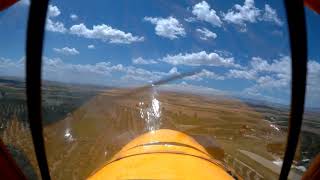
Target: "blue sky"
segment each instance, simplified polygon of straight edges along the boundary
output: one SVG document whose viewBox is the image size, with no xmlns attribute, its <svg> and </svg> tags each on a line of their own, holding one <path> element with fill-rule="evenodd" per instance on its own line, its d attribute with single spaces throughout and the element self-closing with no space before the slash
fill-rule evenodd
<svg viewBox="0 0 320 180">
<path fill-rule="evenodd" d="M 282 1 L 262 1 L 246 0 L 224 1 L 181 1 L 147 0 L 133 1 L 129 0 L 107 1 L 58 1 L 50 1 L 45 38 L 43 75 L 45 79 L 67 82 L 98 84 L 113 86 L 137 86 L 188 71 L 196 70 L 201 73 L 170 83 L 163 88 L 170 88 L 211 93 L 219 93 L 284 103 L 288 104 L 290 95 L 290 53 L 286 20 Z M 0 40 L 5 43 L 0 43 L 0 75 L 23 76 L 24 72 L 24 50 L 26 23 L 29 4 L 28 0 L 24 0 L 0 14 Z M 320 98 L 320 87 L 316 82 L 320 80 L 320 60 L 319 49 L 320 39 L 316 36 L 320 29 L 319 16 L 306 8 L 309 51 L 308 106 L 319 106 Z"/>
</svg>

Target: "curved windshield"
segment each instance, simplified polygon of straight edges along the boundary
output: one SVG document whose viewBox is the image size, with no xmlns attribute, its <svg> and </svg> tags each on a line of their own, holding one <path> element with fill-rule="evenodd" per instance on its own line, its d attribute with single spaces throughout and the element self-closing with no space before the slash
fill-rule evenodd
<svg viewBox="0 0 320 180">
<path fill-rule="evenodd" d="M 27 20 L 30 1 L 22 0 L 7 9 L 0 12 L 0 37 L 1 41 L 0 46 L 0 139 L 7 149 L 10 152 L 17 164 L 28 178 L 33 179 L 40 177 L 40 171 L 39 171 L 33 146 L 27 113 L 28 113 L 26 100 L 25 85 L 25 47 Z M 1 8 L 6 2 L 0 2 Z M 4 161 L 1 165 L 5 166 Z"/>
<path fill-rule="evenodd" d="M 42 80 L 42 108 L 44 136 L 50 174 L 53 179 L 85 179 L 114 165 L 114 160 L 125 159 L 133 153 L 140 154 L 155 153 L 154 149 L 163 153 L 172 152 L 172 147 L 177 152 L 194 156 L 200 151 L 206 154 L 205 158 L 222 166 L 226 173 L 246 179 L 277 179 L 280 173 L 286 142 L 290 109 L 291 83 L 291 62 L 288 31 L 283 1 L 256 1 L 252 0 L 232 1 L 131 1 L 127 0 L 94 2 L 82 1 L 53 1 L 49 3 L 46 22 L 43 55 Z M 19 144 L 30 164 L 19 164 L 26 173 L 31 168 L 36 169 L 32 175 L 25 173 L 30 178 L 40 177 L 34 155 L 26 117 L 24 87 L 24 49 L 27 11 L 29 7 L 29 1 L 22 1 L 0 14 L 0 37 L 7 43 L 0 43 L 0 79 L 1 137 L 7 146 Z M 319 88 L 320 59 L 316 48 L 319 43 L 316 34 L 319 30 L 320 25 L 316 15 L 311 10 L 306 10 L 308 30 L 310 59 L 309 64 L 306 111 L 301 135 L 294 162 L 288 179 L 300 179 L 312 160 L 320 150 L 319 131 L 320 125 Z M 133 164 L 120 166 L 127 176 L 118 176 L 128 180 Z M 175 139 L 170 130 L 187 135 L 186 140 L 182 135 Z M 17 161 L 23 161 L 21 156 L 10 150 Z M 20 131 L 28 135 L 21 137 L 15 131 Z M 159 155 L 159 165 L 166 159 Z"/>
</svg>

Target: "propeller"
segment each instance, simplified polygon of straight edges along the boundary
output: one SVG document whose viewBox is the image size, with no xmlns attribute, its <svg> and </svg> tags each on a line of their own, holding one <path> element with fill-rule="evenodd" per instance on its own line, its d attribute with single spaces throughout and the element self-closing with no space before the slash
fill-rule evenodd
<svg viewBox="0 0 320 180">
<path fill-rule="evenodd" d="M 201 72 L 201 69 L 198 69 L 194 70 L 177 74 L 172 75 L 151 83 L 143 86 L 137 87 L 132 89 L 128 92 L 115 97 L 122 98 L 122 97 L 125 98 L 132 96 L 133 96 L 140 93 L 152 88 L 155 86 L 160 86 L 158 85 L 166 84 L 173 81 L 184 78 L 186 77 L 195 75 Z"/>
</svg>

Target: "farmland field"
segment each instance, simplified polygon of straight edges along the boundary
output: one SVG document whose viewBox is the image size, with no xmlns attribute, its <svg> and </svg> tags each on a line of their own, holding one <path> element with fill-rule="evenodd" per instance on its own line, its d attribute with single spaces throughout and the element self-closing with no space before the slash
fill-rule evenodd
<svg viewBox="0 0 320 180">
<path fill-rule="evenodd" d="M 43 111 L 44 135 L 51 176 L 55 179 L 84 179 L 107 161 L 128 142 L 142 133 L 159 128 L 167 128 L 181 131 L 193 137 L 199 142 L 215 157 L 228 164 L 227 157 L 231 157 L 252 168 L 266 179 L 271 179 L 277 176 L 274 172 L 248 157 L 248 152 L 258 155 L 271 162 L 278 161 L 282 158 L 285 145 L 288 115 L 288 108 L 284 106 L 264 104 L 222 96 L 206 96 L 177 92 L 161 91 L 154 87 L 133 94 L 130 89 L 113 89 L 105 87 L 82 85 L 74 85 L 51 82 L 44 82 L 43 93 Z M 30 133 L 28 127 L 25 91 L 25 84 L 21 79 L 4 78 L 0 79 L 0 89 L 1 93 L 0 100 L 0 136 L 28 177 L 34 178 L 39 177 L 39 173 L 33 149 Z M 294 173 L 299 175 L 320 149 L 320 137 L 319 133 L 320 123 L 318 110 L 311 110 L 306 112 L 301 140 L 296 157 Z"/>
</svg>

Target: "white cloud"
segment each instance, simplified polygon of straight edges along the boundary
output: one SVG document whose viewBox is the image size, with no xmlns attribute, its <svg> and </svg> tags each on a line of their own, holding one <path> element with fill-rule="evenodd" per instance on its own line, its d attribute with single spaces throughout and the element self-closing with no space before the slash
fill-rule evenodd
<svg viewBox="0 0 320 180">
<path fill-rule="evenodd" d="M 274 60 L 270 63 L 266 60 L 259 57 L 252 57 L 248 67 L 245 67 L 245 69 L 230 69 L 227 74 L 228 79 L 229 78 L 235 78 L 242 79 L 253 80 L 259 83 L 265 83 L 266 80 L 270 80 L 270 78 L 276 79 L 272 82 L 278 83 L 279 86 L 281 84 L 275 80 L 279 79 L 283 82 L 289 82 L 291 76 L 291 72 L 290 59 L 288 56 L 284 56 Z"/>
<path fill-rule="evenodd" d="M 264 88 L 271 89 L 275 90 L 272 88 L 280 88 L 289 86 L 290 80 L 291 79 L 283 78 L 277 78 L 273 77 L 270 75 L 266 75 L 264 76 L 260 76 L 257 80 L 257 82 L 259 86 L 259 88 Z"/>
<path fill-rule="evenodd" d="M 204 78 L 209 79 L 219 80 L 223 80 L 226 79 L 222 76 L 215 73 L 211 71 L 205 70 L 207 69 L 203 69 L 198 73 L 191 76 L 183 78 L 187 80 L 193 80 L 200 81 L 204 79 Z"/>
<path fill-rule="evenodd" d="M 308 85 L 309 85 L 313 87 L 317 87 L 318 91 L 318 94 L 320 94 L 320 84 L 319 86 L 320 78 L 320 63 L 316 61 L 312 60 L 309 60 L 308 67 L 308 83 L 307 81 Z"/>
<path fill-rule="evenodd" d="M 52 5 L 49 5 L 48 8 L 48 13 L 46 23 L 46 30 L 53 32 L 56 32 L 63 33 L 67 32 L 67 30 L 62 22 L 53 20 L 52 18 L 58 17 L 61 13 L 60 9 L 56 6 Z"/>
<path fill-rule="evenodd" d="M 246 26 L 246 24 L 244 23 L 248 22 L 253 23 L 257 21 L 261 13 L 261 10 L 255 7 L 254 2 L 254 0 L 245 0 L 244 5 L 242 6 L 238 4 L 235 4 L 233 8 L 234 9 L 229 9 L 227 13 L 223 15 L 223 20 L 229 23 L 232 23 L 243 26 L 244 29 Z"/>
<path fill-rule="evenodd" d="M 308 65 L 308 73 L 307 84 L 306 103 L 309 106 L 315 106 L 319 107 L 320 97 L 320 63 L 316 61 L 312 60 L 309 60 Z"/>
<path fill-rule="evenodd" d="M 64 47 L 62 48 L 53 48 L 54 51 L 61 54 L 66 55 L 75 55 L 79 54 L 79 51 L 74 48 Z"/>
<path fill-rule="evenodd" d="M 152 71 L 140 68 L 137 68 L 133 66 L 128 66 L 127 68 L 126 66 L 125 74 L 121 79 L 126 81 L 130 83 L 134 83 L 134 81 L 136 81 L 135 83 L 152 83 L 163 79 L 167 77 L 178 75 L 181 74 L 177 71 L 179 70 L 175 67 L 171 68 L 168 72 Z"/>
<path fill-rule="evenodd" d="M 237 96 L 242 98 L 246 98 L 260 100 L 275 103 L 286 104 L 290 103 L 288 101 L 282 98 L 271 96 L 268 95 L 264 93 L 260 93 L 258 90 L 251 87 L 250 87 L 239 93 L 236 93 Z"/>
<path fill-rule="evenodd" d="M 259 57 L 252 57 L 248 67 L 247 66 L 245 70 L 234 69 L 230 69 L 226 75 L 230 78 L 237 78 L 241 79 L 254 80 L 258 82 L 266 82 L 262 79 L 265 78 L 271 79 L 268 76 L 262 77 L 261 74 L 272 74 L 276 76 L 276 78 L 286 79 L 284 80 L 289 81 L 290 79 L 290 74 L 291 68 L 290 63 L 290 59 L 288 56 L 284 56 L 274 60 L 270 63 L 266 60 Z M 261 79 L 258 78 L 263 78 Z"/>
<path fill-rule="evenodd" d="M 211 38 L 213 39 L 217 38 L 217 37 L 216 33 L 211 32 L 211 31 L 206 28 L 202 28 L 202 29 L 197 28 L 196 30 L 199 34 L 200 32 L 200 39 L 205 40 L 207 40 Z"/>
<path fill-rule="evenodd" d="M 46 22 L 46 30 L 53 32 L 56 32 L 63 33 L 67 32 L 67 30 L 62 22 L 56 21 L 54 21 L 49 18 L 48 18 Z"/>
<path fill-rule="evenodd" d="M 60 9 L 56 6 L 50 4 L 48 7 L 48 17 L 56 17 L 60 15 L 61 13 Z"/>
<path fill-rule="evenodd" d="M 227 92 L 212 88 L 199 85 L 195 85 L 187 83 L 184 81 L 178 84 L 169 84 L 161 85 L 157 88 L 160 90 L 166 91 L 183 92 L 198 94 L 207 95 L 211 95 L 209 96 L 215 95 L 219 95 L 219 96 L 228 94 L 228 92 Z"/>
<path fill-rule="evenodd" d="M 284 56 L 274 60 L 273 59 L 272 63 L 269 63 L 265 60 L 259 57 L 253 57 L 251 61 L 250 62 L 251 67 L 255 70 L 261 72 L 267 72 L 282 73 L 289 74 L 291 69 L 290 63 L 290 57 L 288 56 Z"/>
<path fill-rule="evenodd" d="M 134 80 L 135 81 L 149 82 L 158 80 L 162 77 L 161 76 L 159 73 L 150 71 L 140 68 L 136 68 L 132 66 L 128 66 L 126 70 L 126 75 L 122 76 L 122 80 L 130 81 Z"/>
<path fill-rule="evenodd" d="M 141 85 L 159 80 L 172 75 L 180 74 L 175 66 L 167 72 L 152 71 L 131 66 L 125 66 L 121 64 L 114 64 L 104 61 L 93 64 L 75 64 L 67 63 L 58 58 L 51 58 L 43 57 L 43 73 L 44 79 L 65 82 L 118 86 L 122 86 Z M 255 73 L 253 77 L 247 77 L 243 75 L 243 79 L 250 79 L 256 83 L 239 94 L 242 97 L 248 97 L 266 100 L 273 102 L 284 102 L 283 96 L 290 98 L 290 88 L 291 74 L 290 57 L 286 56 L 270 61 L 257 57 L 253 57 L 246 70 Z M 320 63 L 313 60 L 309 60 L 308 67 L 308 72 L 306 101 L 306 105 L 319 107 L 320 97 Z M 24 57 L 19 60 L 13 60 L 0 57 L 0 76 L 15 76 L 24 77 L 25 73 L 25 59 Z M 161 87 L 171 88 L 176 90 L 207 94 L 221 93 L 221 91 L 208 87 L 191 85 L 184 82 L 178 85 L 161 85 Z M 218 79 L 231 78 L 227 76 L 224 77 L 204 69 L 196 76 L 185 77 L 186 80 Z"/>
<path fill-rule="evenodd" d="M 178 65 L 197 66 L 205 65 L 208 66 L 215 66 L 234 67 L 240 67 L 239 65 L 235 64 L 233 57 L 226 58 L 222 57 L 218 54 L 213 52 L 212 53 L 208 53 L 205 51 L 199 51 L 201 52 L 193 53 L 187 53 L 183 54 L 181 53 L 174 55 L 168 55 L 165 57 L 161 59 L 161 61 L 174 65 Z"/>
<path fill-rule="evenodd" d="M 228 51 L 224 50 L 214 50 L 214 52 L 220 54 L 220 56 L 232 56 L 232 53 Z"/>
<path fill-rule="evenodd" d="M 195 22 L 196 20 L 196 18 L 192 17 L 187 17 L 189 18 L 184 18 L 185 21 L 191 23 L 191 22 Z"/>
<path fill-rule="evenodd" d="M 93 64 L 75 64 L 67 63 L 58 58 L 49 58 L 43 57 L 44 63 L 43 69 L 44 79 L 65 82 L 82 83 L 102 85 L 110 85 L 114 82 L 110 82 L 110 77 L 112 77 L 111 73 L 118 72 L 123 72 L 124 68 L 122 64 L 113 65 L 109 62 L 100 62 Z"/>
<path fill-rule="evenodd" d="M 244 4 L 242 6 L 238 4 L 235 4 L 233 8 L 229 9 L 227 13 L 223 13 L 223 20 L 229 23 L 232 23 L 240 26 L 241 27 L 240 31 L 246 31 L 246 23 L 255 23 L 259 21 L 263 21 L 272 22 L 280 26 L 284 23 L 281 20 L 278 16 L 276 10 L 271 7 L 270 5 L 266 4 L 265 3 L 265 8 L 264 10 L 258 9 L 260 8 L 255 7 L 254 0 L 245 0 Z"/>
<path fill-rule="evenodd" d="M 51 80 L 70 83 L 93 84 L 97 85 L 120 86 L 125 86 L 142 85 L 156 81 L 166 77 L 174 75 L 179 74 L 178 70 L 174 67 L 167 72 L 154 71 L 150 71 L 145 69 L 139 68 L 132 66 L 125 66 L 121 64 L 113 64 L 109 62 L 103 61 L 93 64 L 76 64 L 68 63 L 59 58 L 53 58 L 43 57 L 43 78 L 46 80 Z M 0 58 L 0 75 L 5 76 L 14 76 L 23 77 L 25 74 L 25 59 L 21 58 L 18 62 L 10 59 Z"/>
<path fill-rule="evenodd" d="M 144 64 L 142 65 L 151 64 L 157 64 L 158 62 L 152 59 L 150 59 L 148 60 L 141 57 L 136 58 L 132 59 L 132 63 L 135 64 Z"/>
<path fill-rule="evenodd" d="M 171 39 L 172 40 L 178 38 L 180 35 L 180 37 L 184 37 L 186 34 L 182 24 L 175 18 L 170 16 L 171 17 L 165 18 L 155 17 L 144 17 L 144 20 L 149 22 L 155 25 L 155 33 L 159 36 L 160 36 Z"/>
<path fill-rule="evenodd" d="M 176 75 L 181 74 L 177 71 L 179 70 L 175 67 L 174 67 L 171 69 L 170 70 L 168 74 L 172 75 Z"/>
<path fill-rule="evenodd" d="M 125 70 L 125 75 L 121 77 L 121 81 L 122 80 L 132 83 L 135 83 L 134 81 L 136 81 L 136 83 L 152 83 L 153 82 L 158 81 L 168 76 L 175 75 L 178 73 L 176 68 L 173 68 L 168 72 L 150 71 L 145 69 L 139 68 L 137 68 L 133 66 L 127 66 Z"/>
<path fill-rule="evenodd" d="M 203 1 L 193 6 L 192 12 L 196 17 L 198 20 L 205 21 L 213 25 L 214 26 L 221 27 L 222 23 L 219 16 L 217 15 L 215 10 L 214 9 L 210 9 L 210 5 L 205 1 Z"/>
<path fill-rule="evenodd" d="M 282 56 L 281 58 L 275 59 L 270 62 L 266 60 L 259 57 L 252 57 L 250 62 L 248 66 L 245 70 L 237 70 L 233 69 L 229 70 L 226 76 L 229 78 L 246 79 L 254 82 L 254 85 L 248 87 L 243 90 L 242 95 L 269 101 L 275 102 L 286 101 L 283 99 L 290 98 L 290 92 L 291 72 L 290 57 L 286 56 Z"/>
<path fill-rule="evenodd" d="M 145 69 L 139 68 L 132 66 L 125 66 L 121 64 L 113 65 L 112 63 L 103 61 L 93 64 L 77 64 L 65 63 L 60 59 L 48 58 L 44 58 L 44 68 L 43 68 L 46 79 L 63 81 L 64 82 L 74 82 L 94 84 L 102 85 L 117 86 L 124 86 L 141 85 L 152 82 L 157 81 L 167 76 L 176 75 L 174 74 L 178 73 L 176 68 L 172 68 L 169 72 L 151 71 Z"/>
<path fill-rule="evenodd" d="M 252 80 L 256 78 L 256 72 L 251 70 L 251 71 L 244 70 L 232 69 L 230 70 L 229 70 L 227 75 L 228 77 L 229 78 L 244 79 Z"/>
<path fill-rule="evenodd" d="M 70 19 L 73 20 L 77 20 L 78 18 L 79 17 L 75 14 L 70 14 Z"/>
<path fill-rule="evenodd" d="M 70 33 L 78 36 L 87 38 L 92 39 L 99 39 L 104 42 L 106 42 L 118 44 L 130 44 L 134 42 L 139 42 L 144 41 L 144 37 L 135 36 L 130 33 L 127 33 L 117 29 L 115 29 L 108 25 L 103 24 L 99 25 L 94 25 L 92 29 L 88 29 L 83 23 L 77 25 L 73 25 L 70 29 Z"/>
<path fill-rule="evenodd" d="M 279 85 L 282 83 L 276 82 L 277 79 L 281 81 L 282 82 L 289 82 L 291 76 L 291 72 L 290 59 L 288 56 L 284 56 L 274 60 L 270 63 L 266 60 L 259 57 L 252 57 L 248 67 L 247 66 L 245 70 L 231 69 L 228 71 L 227 76 L 230 78 L 238 78 L 243 79 L 254 80 L 259 83 L 263 84 L 267 81 L 265 80 L 270 80 L 270 78 L 274 78 L 274 83 Z"/>
<path fill-rule="evenodd" d="M 93 44 L 89 44 L 91 45 L 88 45 L 88 49 L 95 49 L 95 46 Z"/>
<path fill-rule="evenodd" d="M 284 24 L 283 23 L 278 16 L 276 10 L 271 7 L 270 5 L 266 4 L 265 5 L 265 9 L 264 13 L 262 17 L 262 20 L 265 21 L 273 22 L 278 25 L 280 26 Z"/>
<path fill-rule="evenodd" d="M 24 77 L 25 75 L 25 70 L 24 68 L 25 64 L 25 59 L 23 56 L 20 60 L 16 61 L 15 61 L 11 59 L 0 57 L 0 75 L 3 76 L 15 76 Z"/>
</svg>

